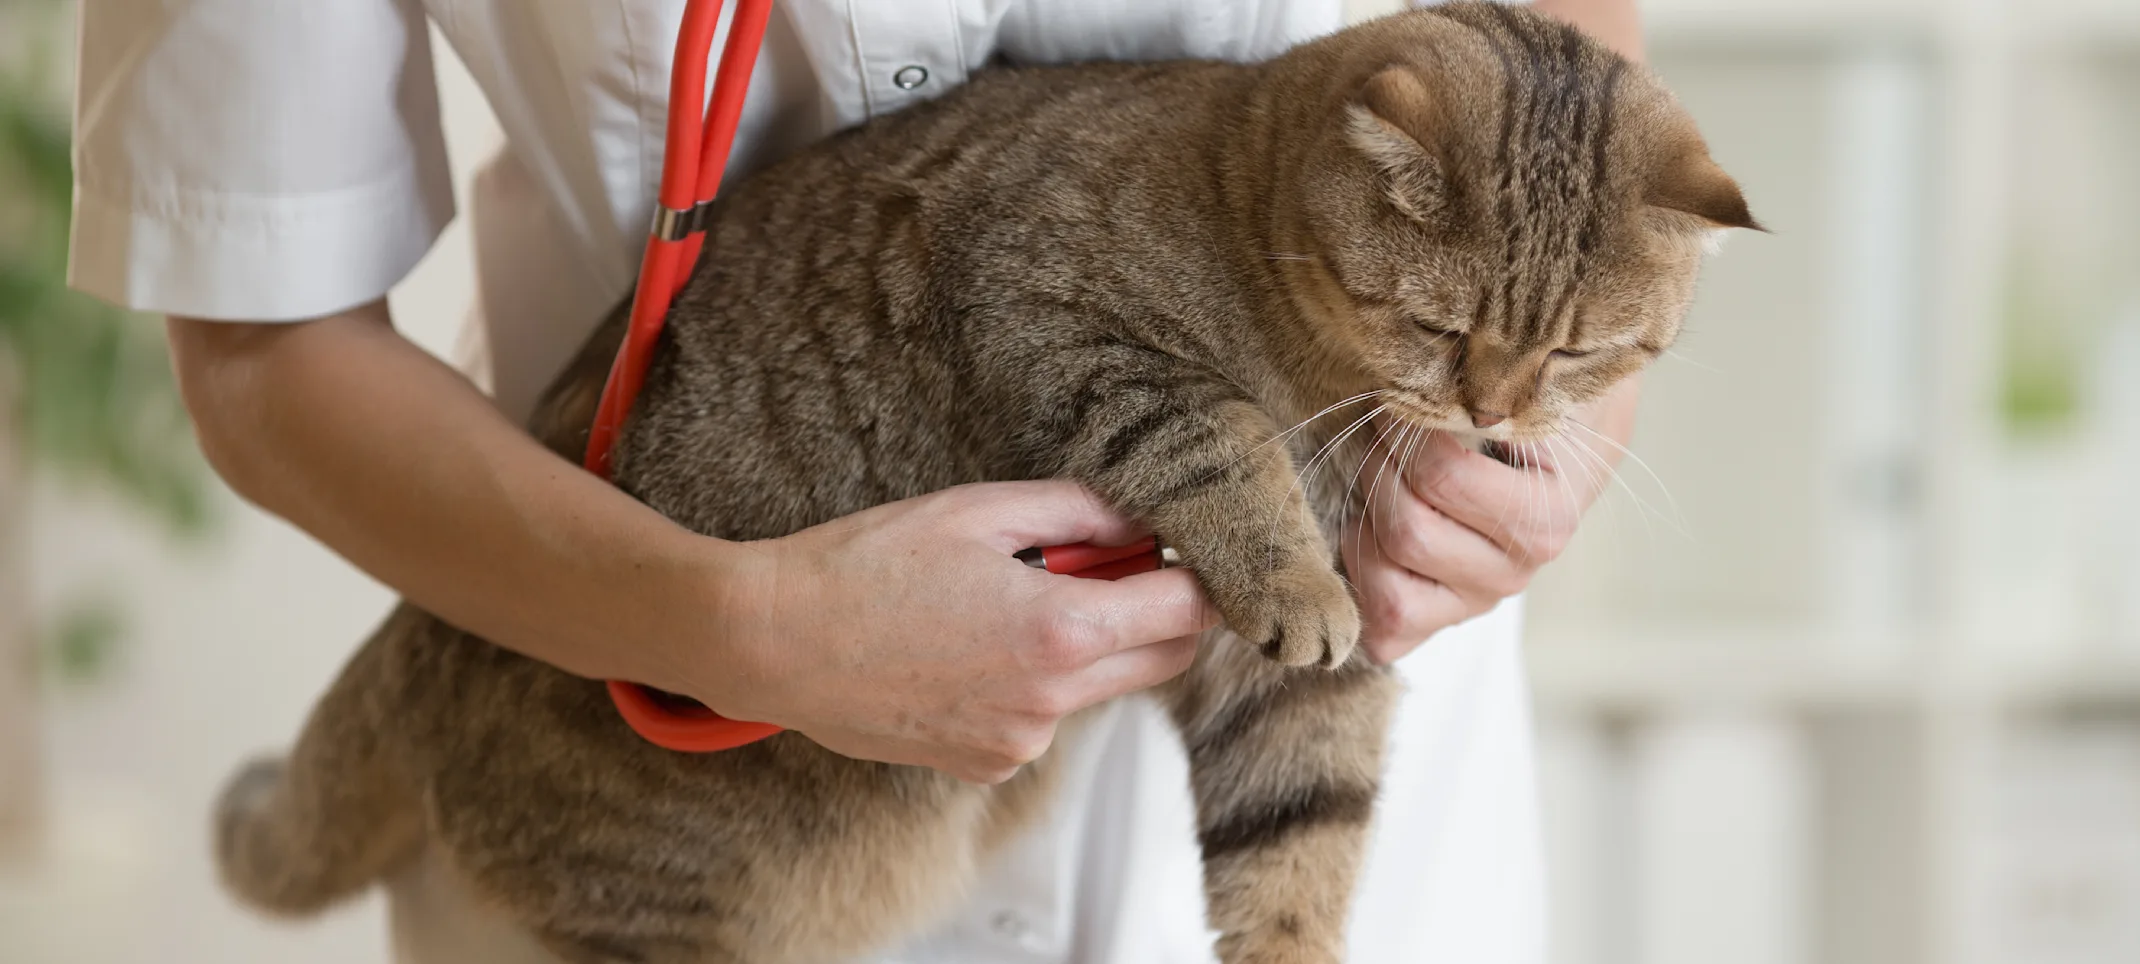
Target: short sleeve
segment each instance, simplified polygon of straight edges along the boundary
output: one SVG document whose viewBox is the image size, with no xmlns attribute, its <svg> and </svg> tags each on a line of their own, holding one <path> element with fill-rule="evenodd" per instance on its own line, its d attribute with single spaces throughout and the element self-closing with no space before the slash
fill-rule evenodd
<svg viewBox="0 0 2140 964">
<path fill-rule="evenodd" d="M 332 313 L 380 297 L 418 262 L 455 213 L 425 19 L 416 0 L 85 0 L 80 8 L 75 127 L 75 192 L 69 282 L 81 291 L 133 309 L 220 319 L 295 320 Z"/>
</svg>

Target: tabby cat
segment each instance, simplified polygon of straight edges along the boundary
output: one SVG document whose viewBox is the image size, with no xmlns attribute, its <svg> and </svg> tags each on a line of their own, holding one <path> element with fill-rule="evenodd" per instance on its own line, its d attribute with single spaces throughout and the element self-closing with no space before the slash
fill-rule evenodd
<svg viewBox="0 0 2140 964">
<path fill-rule="evenodd" d="M 1569 28 L 1519 8 L 1465 2 L 1374 20 L 1255 66 L 1213 62 L 986 69 L 954 93 L 834 137 L 750 178 L 718 202 L 702 263 L 681 295 L 615 464 L 623 489 L 695 531 L 739 541 L 779 536 L 876 505 L 968 482 L 1074 478 L 1176 547 L 1224 618 L 1187 674 L 1157 690 L 1189 748 L 1211 920 L 1227 962 L 1337 962 L 1397 683 L 1355 650 L 1362 620 L 1334 558 L 1334 527 L 1358 509 L 1341 474 L 1298 471 L 1326 443 L 1362 455 L 1358 416 L 1310 417 L 1366 393 L 1390 418 L 1479 440 L 1523 441 L 1557 434 L 1572 408 L 1647 365 L 1675 339 L 1706 243 L 1726 227 L 1755 227 L 1739 191 L 1658 79 Z M 602 686 L 513 654 L 404 604 L 368 641 L 316 708 L 288 762 L 254 763 L 221 800 L 216 847 L 227 886 L 260 909 L 313 913 L 436 847 L 467 885 L 570 961 L 802 964 L 892 945 L 956 902 L 989 851 L 1030 820 L 1052 791 L 1050 756 L 998 787 L 968 785 L 926 769 L 846 760 L 793 733 L 718 755 L 672 754 L 635 737 L 610 708 Z M 550 390 L 532 428 L 562 455 L 577 458 L 622 317 L 612 317 Z"/>
</svg>

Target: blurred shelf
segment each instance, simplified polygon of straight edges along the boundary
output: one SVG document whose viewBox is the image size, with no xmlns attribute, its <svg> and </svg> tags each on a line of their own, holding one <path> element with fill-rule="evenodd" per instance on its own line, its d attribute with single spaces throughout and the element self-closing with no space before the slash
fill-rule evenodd
<svg viewBox="0 0 2140 964">
<path fill-rule="evenodd" d="M 2140 4 L 2129 0 L 2014 0 L 1982 2 L 1973 5 L 1952 0 L 1804 0 L 1764 3 L 1741 0 L 1643 0 L 1642 14 L 1651 36 L 1673 41 L 1688 36 L 1709 39 L 1732 36 L 1773 39 L 1830 37 L 1855 39 L 1903 34 L 1933 34 L 1966 18 L 1999 17 L 2014 28 L 2016 39 L 2075 39 L 2119 41 L 2140 40 Z"/>
<path fill-rule="evenodd" d="M 1859 46 L 1880 40 L 1933 41 L 1967 18 L 1978 25 L 1995 18 L 2012 26 L 2009 38 L 2018 44 L 2051 42 L 2096 45 L 2140 44 L 2140 4 L 2130 0 L 1982 0 L 1973 7 L 1955 0 L 1797 0 L 1793 2 L 1750 2 L 1746 0 L 1642 0 L 1642 18 L 1651 44 L 1662 47 L 1696 44 L 1712 47 L 1781 46 L 1840 43 Z M 1406 5 L 1405 0 L 1344 0 L 1347 20 L 1356 21 L 1397 11 Z"/>
<path fill-rule="evenodd" d="M 1534 631 L 1526 644 L 1528 667 L 1538 703 L 1550 709 L 1597 713 L 1643 713 L 1728 705 L 1781 711 L 1928 708 L 1940 703 L 2016 713 L 2109 713 L 2140 715 L 2140 642 L 2118 646 L 2095 640 L 2044 645 L 2045 653 L 2134 653 L 2134 657 L 2080 656 L 2023 664 L 1987 659 L 1936 668 L 1935 648 L 1916 638 L 1850 637 L 1804 629 L 1732 627 L 1646 632 L 1600 632 Z"/>
<path fill-rule="evenodd" d="M 1646 29 L 1655 42 L 1671 43 L 1688 40 L 1710 41 L 1731 38 L 1779 41 L 1848 37 L 1861 40 L 1868 36 L 1923 34 L 1936 28 L 1946 7 L 1938 0 L 1802 0 L 1792 3 L 1750 3 L 1731 0 L 1646 0 L 1641 7 Z"/>
<path fill-rule="evenodd" d="M 1987 676 L 1981 682 L 1980 695 L 1991 705 L 2012 711 L 2128 715 L 2140 716 L 2140 660 L 2089 659 L 2042 667 L 2015 668 Z"/>
<path fill-rule="evenodd" d="M 1640 711 L 1727 705 L 1778 708 L 1819 705 L 1891 705 L 1916 699 L 1919 687 L 1909 671 L 1906 658 L 1911 648 L 1888 640 L 1850 642 L 1800 629 L 1732 627 L 1718 628 L 1576 633 L 1534 629 L 1525 645 L 1534 690 L 1542 706 L 1595 711 Z M 1846 660 L 1836 653 L 1904 652 L 1905 660 Z"/>
</svg>

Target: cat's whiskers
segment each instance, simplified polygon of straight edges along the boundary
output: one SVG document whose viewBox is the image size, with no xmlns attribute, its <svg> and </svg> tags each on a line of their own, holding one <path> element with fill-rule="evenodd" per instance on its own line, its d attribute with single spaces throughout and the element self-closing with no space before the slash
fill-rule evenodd
<svg viewBox="0 0 2140 964">
<path fill-rule="evenodd" d="M 1289 438 L 1313 422 L 1345 406 L 1373 398 L 1387 393 L 1388 389 L 1376 389 L 1353 396 L 1331 404 L 1288 428 L 1280 431 L 1252 448 L 1227 464 L 1228 468 L 1272 444 Z"/>
<path fill-rule="evenodd" d="M 1408 422 L 1402 422 L 1403 426 L 1395 442 L 1384 451 L 1384 458 L 1375 475 L 1363 502 L 1363 509 L 1359 523 L 1359 534 L 1363 550 L 1369 545 L 1373 545 L 1378 557 L 1381 553 L 1379 539 L 1379 524 L 1375 500 L 1384 478 L 1388 476 L 1398 450 L 1406 445 L 1408 439 L 1418 427 Z"/>
<path fill-rule="evenodd" d="M 1400 431 L 1408 425 L 1401 418 L 1386 424 L 1364 451 L 1360 463 L 1355 469 L 1344 492 L 1349 493 L 1355 490 L 1367 462 L 1371 460 L 1376 451 L 1393 431 Z"/>
<path fill-rule="evenodd" d="M 1602 458 L 1583 441 L 1564 432 L 1556 432 L 1546 438 L 1556 451 L 1565 453 L 1566 463 L 1583 473 L 1583 490 L 1609 518 L 1617 519 L 1611 504 L 1602 497 L 1612 485 L 1617 484 L 1629 495 L 1643 524 L 1645 539 L 1654 542 L 1655 535 L 1651 517 L 1652 511 Z"/>
<path fill-rule="evenodd" d="M 1376 449 L 1402 423 L 1386 423 L 1364 450 L 1360 461 L 1336 499 L 1332 500 L 1338 507 L 1336 516 L 1332 518 L 1317 517 L 1317 526 L 1324 529 L 1340 528 L 1346 520 L 1346 506 L 1350 505 L 1349 494 L 1355 491 L 1366 464 L 1373 456 Z M 1311 498 L 1311 503 L 1318 501 Z"/>
<path fill-rule="evenodd" d="M 1579 510 L 1566 486 L 1566 480 L 1551 469 L 1552 463 L 1546 452 L 1541 440 L 1534 439 L 1526 445 L 1531 460 L 1532 474 L 1537 476 L 1545 528 L 1550 532 L 1562 532 L 1563 516 L 1572 512 L 1579 514 Z M 1540 563 L 1546 560 L 1533 560 Z"/>
<path fill-rule="evenodd" d="M 1203 481 L 1226 471 L 1270 445 L 1283 441 L 1298 433 L 1313 422 L 1351 404 L 1374 398 L 1386 393 L 1387 389 L 1377 389 L 1355 395 L 1331 404 L 1291 426 L 1274 434 L 1207 475 Z M 1273 525 L 1277 518 L 1274 514 Z"/>
<path fill-rule="evenodd" d="M 1582 439 L 1562 433 L 1561 436 L 1569 446 L 1571 451 L 1577 454 L 1591 470 L 1619 487 L 1634 505 L 1643 523 L 1646 539 L 1654 539 L 1653 519 L 1662 519 L 1683 535 L 1687 531 L 1666 517 L 1650 502 L 1642 497 L 1614 466 Z"/>
<path fill-rule="evenodd" d="M 1644 544 L 1655 545 L 1656 536 L 1653 513 L 1645 503 L 1634 495 L 1633 491 L 1611 465 L 1607 463 L 1582 439 L 1563 434 L 1563 438 L 1571 451 L 1577 454 L 1589 471 L 1601 478 L 1610 479 L 1610 483 L 1598 483 L 1599 498 L 1606 506 L 1606 515 L 1615 521 L 1621 517 L 1613 506 L 1615 500 L 1607 501 L 1604 497 L 1611 485 L 1618 485 L 1622 491 L 1627 492 L 1634 511 L 1641 523 Z M 1613 531 L 1620 531 L 1616 526 Z"/>
<path fill-rule="evenodd" d="M 1524 491 L 1523 514 L 1516 528 L 1519 537 L 1537 525 L 1546 508 L 1539 498 L 1539 488 L 1533 463 L 1524 442 L 1512 441 L 1508 447 L 1517 460 L 1517 467 L 1524 477 Z"/>
<path fill-rule="evenodd" d="M 1568 507 L 1557 497 L 1549 461 L 1545 458 L 1537 441 L 1533 440 L 1525 444 L 1525 456 L 1529 469 L 1529 473 L 1535 477 L 1538 491 L 1539 514 L 1547 531 L 1559 531 L 1562 515 Z M 1532 561 L 1541 563 L 1545 560 L 1533 559 Z"/>
<path fill-rule="evenodd" d="M 1368 462 L 1372 460 L 1378 449 L 1387 452 L 1384 442 L 1396 431 L 1399 442 L 1409 430 L 1409 424 L 1400 417 L 1384 426 L 1373 441 L 1363 450 L 1362 457 L 1336 503 L 1342 506 L 1351 504 L 1351 494 L 1358 491 L 1357 486 Z M 1343 524 L 1348 520 L 1341 514 L 1334 520 L 1335 526 L 1341 534 Z M 1362 504 L 1371 512 L 1371 501 Z M 1388 461 L 1385 453 L 1385 466 Z"/>
<path fill-rule="evenodd" d="M 1561 461 L 1564 456 L 1560 448 L 1552 444 L 1558 436 L 1545 436 L 1537 443 L 1550 453 L 1551 459 L 1547 471 L 1558 481 L 1561 491 L 1562 503 L 1571 514 L 1571 528 L 1580 522 L 1586 506 L 1574 482 L 1561 467 Z"/>
<path fill-rule="evenodd" d="M 1569 504 L 1582 510 L 1584 491 L 1594 494 L 1599 490 L 1598 481 L 1591 467 L 1582 461 L 1565 447 L 1566 439 L 1559 433 L 1543 436 L 1540 441 L 1553 455 L 1553 473 L 1559 477 Z M 1580 482 L 1570 476 L 1571 470 L 1583 472 Z"/>
<path fill-rule="evenodd" d="M 1727 374 L 1721 369 L 1698 361 L 1669 348 L 1664 350 L 1661 354 L 1701 370 L 1720 375 Z"/>
<path fill-rule="evenodd" d="M 1647 474 L 1665 496 L 1672 515 L 1668 522 L 1685 535 L 1684 517 L 1671 490 L 1662 479 L 1646 462 L 1620 442 L 1573 418 L 1563 418 L 1563 423 L 1579 429 L 1594 438 L 1607 444 L 1620 453 L 1624 458 L 1633 462 Z"/>
<path fill-rule="evenodd" d="M 1655 545 L 1656 537 L 1654 518 L 1658 515 L 1646 502 L 1639 498 L 1611 464 L 1606 462 L 1585 440 L 1562 431 L 1556 436 L 1589 476 L 1601 514 L 1612 523 L 1606 528 L 1613 538 L 1618 538 L 1624 527 L 1619 523 L 1625 514 L 1617 499 L 1607 499 L 1610 489 L 1616 486 L 1626 494 L 1635 514 L 1641 523 L 1642 535 L 1645 545 Z"/>
<path fill-rule="evenodd" d="M 1564 432 L 1556 431 L 1543 439 L 1556 454 L 1556 469 L 1564 473 L 1570 470 L 1582 472 L 1582 481 L 1586 488 L 1601 489 L 1605 484 L 1598 474 L 1595 466 L 1581 458 L 1576 452 L 1582 448 L 1581 443 L 1568 438 Z"/>
<path fill-rule="evenodd" d="M 1652 511 L 1645 500 L 1640 497 L 1613 466 L 1581 439 L 1563 433 L 1557 435 L 1575 457 L 1578 464 L 1582 466 L 1592 485 L 1601 495 L 1607 488 L 1616 485 L 1626 492 L 1642 514 L 1647 527 Z"/>
<path fill-rule="evenodd" d="M 1313 520 L 1313 510 L 1310 506 L 1308 483 L 1319 467 L 1327 461 L 1326 457 L 1362 426 L 1370 422 L 1373 418 L 1390 407 L 1385 404 L 1378 406 L 1356 420 L 1323 445 L 1298 471 L 1293 481 L 1295 491 L 1302 496 L 1304 510 L 1310 512 L 1310 519 Z M 1268 525 L 1275 528 L 1281 518 L 1282 508 L 1270 518 Z"/>
<path fill-rule="evenodd" d="M 1570 523 L 1579 522 L 1583 507 L 1575 492 L 1568 476 L 1559 470 L 1559 454 L 1551 447 L 1547 438 L 1542 437 L 1531 442 L 1532 452 L 1540 459 L 1536 464 L 1538 471 L 1547 478 L 1547 487 L 1559 489 L 1555 497 L 1559 510 L 1573 514 Z"/>
<path fill-rule="evenodd" d="M 1518 535 L 1529 532 L 1550 509 L 1541 497 L 1543 491 L 1538 472 L 1531 470 L 1535 463 L 1527 449 L 1527 443 L 1517 442 L 1511 444 L 1523 466 L 1521 470 L 1525 480 L 1523 513 L 1516 528 Z M 1534 562 L 1525 549 L 1522 553 L 1525 562 Z M 1519 538 L 1518 545 L 1520 550 L 1522 544 Z"/>
<path fill-rule="evenodd" d="M 1409 479 L 1410 467 L 1422 451 L 1426 449 L 1436 435 L 1441 434 L 1444 430 L 1430 427 L 1425 432 L 1416 437 L 1411 450 L 1406 453 L 1400 466 L 1397 478 L 1404 480 Z"/>
<path fill-rule="evenodd" d="M 1305 484 L 1319 468 L 1325 466 L 1337 448 L 1360 428 L 1391 406 L 1384 404 L 1377 407 L 1353 422 L 1322 446 L 1304 465 L 1296 475 L 1295 484 L 1306 495 Z"/>
<path fill-rule="evenodd" d="M 1409 466 L 1420 448 L 1429 441 L 1441 430 L 1431 426 L 1425 426 L 1423 431 L 1415 435 L 1407 450 L 1399 460 L 1398 472 L 1396 477 L 1401 480 L 1408 478 Z"/>
<path fill-rule="evenodd" d="M 1508 515 L 1511 507 L 1509 501 L 1503 501 L 1501 508 L 1496 514 L 1495 520 L 1489 531 L 1485 534 L 1489 540 L 1498 543 L 1500 538 L 1507 530 Z"/>
</svg>

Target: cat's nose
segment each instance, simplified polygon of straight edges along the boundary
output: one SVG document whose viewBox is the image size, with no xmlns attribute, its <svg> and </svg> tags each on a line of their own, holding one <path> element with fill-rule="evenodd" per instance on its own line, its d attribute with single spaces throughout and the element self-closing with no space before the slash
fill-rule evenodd
<svg viewBox="0 0 2140 964">
<path fill-rule="evenodd" d="M 1503 422 L 1507 416 L 1503 413 L 1483 411 L 1478 409 L 1470 409 L 1470 417 L 1473 425 L 1477 428 L 1483 429 L 1490 428 Z"/>
</svg>

